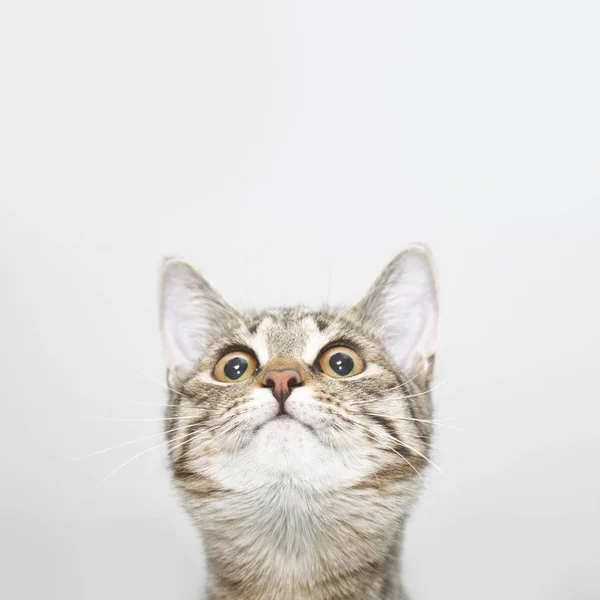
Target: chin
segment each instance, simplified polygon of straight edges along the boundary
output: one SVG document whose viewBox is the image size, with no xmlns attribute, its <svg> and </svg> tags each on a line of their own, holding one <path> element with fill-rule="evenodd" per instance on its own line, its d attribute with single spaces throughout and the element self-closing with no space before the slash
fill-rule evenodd
<svg viewBox="0 0 600 600">
<path fill-rule="evenodd" d="M 346 455 L 320 440 L 317 431 L 312 427 L 289 415 L 279 415 L 265 423 L 254 433 L 252 442 L 234 459 L 239 469 L 245 471 L 244 477 L 251 477 L 258 486 L 280 487 L 283 491 L 295 489 L 300 492 L 323 493 L 339 488 L 360 480 L 369 465 L 356 465 Z"/>
<path fill-rule="evenodd" d="M 325 448 L 319 440 L 311 427 L 288 415 L 279 415 L 266 423 L 255 432 L 253 442 L 248 449 L 254 454 L 253 461 L 257 466 L 263 467 L 270 471 L 293 474 L 297 474 L 313 469 L 317 461 L 332 461 L 331 449 Z"/>
</svg>

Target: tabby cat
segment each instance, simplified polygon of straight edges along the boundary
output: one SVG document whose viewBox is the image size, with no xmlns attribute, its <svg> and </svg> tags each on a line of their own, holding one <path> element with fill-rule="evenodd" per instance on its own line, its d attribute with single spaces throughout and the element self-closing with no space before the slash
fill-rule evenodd
<svg viewBox="0 0 600 600">
<path fill-rule="evenodd" d="M 433 367 L 438 325 L 436 283 L 430 255 L 424 247 L 415 244 L 394 257 L 359 302 L 342 310 L 276 309 L 258 313 L 241 312 L 232 306 L 190 265 L 174 258 L 165 262 L 161 284 L 161 328 L 171 393 L 166 416 L 172 473 L 184 505 L 203 536 L 207 564 L 206 600 L 405 600 L 400 578 L 400 556 L 404 525 L 422 483 L 422 472 L 427 465 L 432 413 L 429 388 Z"/>
</svg>

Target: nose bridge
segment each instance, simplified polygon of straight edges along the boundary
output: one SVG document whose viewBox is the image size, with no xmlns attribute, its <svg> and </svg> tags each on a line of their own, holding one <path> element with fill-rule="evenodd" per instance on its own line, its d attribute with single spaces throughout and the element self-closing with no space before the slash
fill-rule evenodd
<svg viewBox="0 0 600 600">
<path fill-rule="evenodd" d="M 263 368 L 265 372 L 272 371 L 281 371 L 291 369 L 295 370 L 305 376 L 305 368 L 300 361 L 292 357 L 286 356 L 277 356 L 268 361 Z"/>
</svg>

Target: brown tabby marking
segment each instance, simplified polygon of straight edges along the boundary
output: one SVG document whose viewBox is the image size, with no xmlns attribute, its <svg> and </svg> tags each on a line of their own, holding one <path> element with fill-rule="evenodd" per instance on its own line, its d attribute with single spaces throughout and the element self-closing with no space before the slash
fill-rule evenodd
<svg viewBox="0 0 600 600">
<path fill-rule="evenodd" d="M 399 574 L 404 524 L 419 491 L 429 454 L 432 411 L 429 389 L 432 374 L 437 324 L 435 285 L 429 257 L 421 247 L 411 247 L 391 262 L 362 301 L 344 311 L 312 311 L 306 308 L 280 309 L 244 315 L 232 307 L 198 274 L 179 260 L 166 263 L 161 316 L 171 391 L 166 423 L 173 477 L 184 504 L 203 537 L 208 568 L 206 599 L 220 600 L 405 600 Z M 346 378 L 327 375 L 319 365 L 320 354 L 335 345 L 356 351 L 364 363 L 365 370 Z M 255 355 L 258 367 L 236 382 L 218 381 L 213 371 L 216 362 L 233 350 Z M 290 371 L 300 378 L 280 405 L 264 382 L 264 373 Z"/>
</svg>

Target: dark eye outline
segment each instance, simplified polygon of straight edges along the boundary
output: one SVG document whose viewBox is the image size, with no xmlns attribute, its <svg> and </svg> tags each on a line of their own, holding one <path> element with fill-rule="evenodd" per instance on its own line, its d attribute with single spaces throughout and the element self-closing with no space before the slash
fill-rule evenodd
<svg viewBox="0 0 600 600">
<path fill-rule="evenodd" d="M 260 368 L 260 365 L 255 353 L 249 348 L 241 346 L 232 346 L 220 353 L 219 357 L 214 366 L 211 374 L 213 378 L 221 383 L 235 384 L 243 382 L 256 375 Z M 236 356 L 243 356 L 248 360 L 249 367 L 240 378 L 234 380 L 227 377 L 224 373 L 224 368 L 228 361 Z M 222 374 L 222 377 L 218 376 Z"/>
<path fill-rule="evenodd" d="M 346 379 L 350 379 L 364 372 L 367 367 L 367 364 L 358 350 L 350 343 L 343 341 L 337 341 L 327 345 L 321 350 L 314 363 L 313 368 L 317 371 L 332 379 L 342 380 Z M 349 354 L 353 359 L 355 363 L 355 368 L 351 374 L 345 375 L 338 375 L 331 371 L 331 375 L 327 370 L 323 368 L 323 361 L 326 357 L 334 354 L 334 350 Z M 355 356 L 359 360 L 355 361 Z"/>
</svg>

